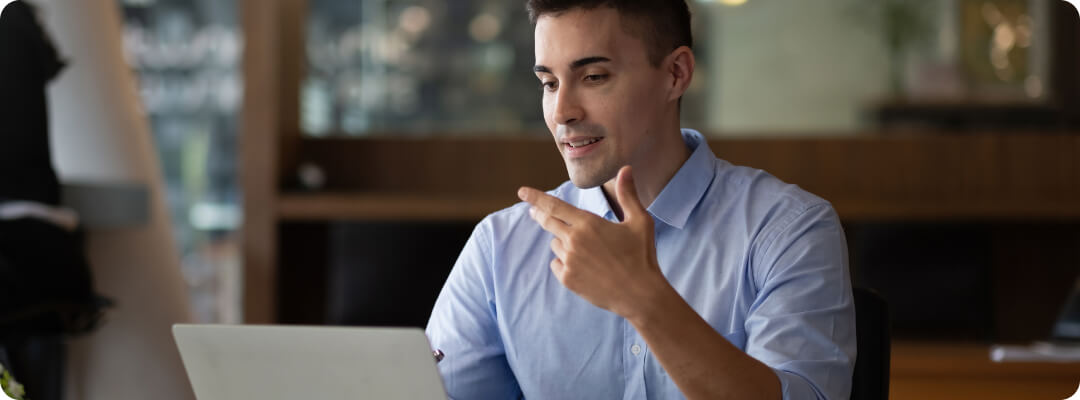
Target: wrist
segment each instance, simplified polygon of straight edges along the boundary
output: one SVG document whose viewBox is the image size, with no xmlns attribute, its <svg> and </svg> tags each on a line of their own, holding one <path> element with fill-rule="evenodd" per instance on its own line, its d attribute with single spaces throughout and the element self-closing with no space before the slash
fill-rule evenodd
<svg viewBox="0 0 1080 400">
<path fill-rule="evenodd" d="M 634 297 L 638 301 L 621 316 L 637 328 L 661 324 L 664 317 L 670 313 L 683 300 L 679 294 L 662 275 L 658 274 L 660 279 L 654 279 L 640 295 Z"/>
</svg>

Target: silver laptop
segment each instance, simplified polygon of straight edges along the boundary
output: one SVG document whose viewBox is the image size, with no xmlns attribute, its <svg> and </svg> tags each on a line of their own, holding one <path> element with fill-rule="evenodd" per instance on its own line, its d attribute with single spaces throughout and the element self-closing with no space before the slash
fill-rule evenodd
<svg viewBox="0 0 1080 400">
<path fill-rule="evenodd" d="M 263 400 L 290 399 L 447 399 L 425 332 L 418 328 L 370 328 L 178 324 L 173 326 L 173 333 L 197 400 L 259 399 Z"/>
</svg>

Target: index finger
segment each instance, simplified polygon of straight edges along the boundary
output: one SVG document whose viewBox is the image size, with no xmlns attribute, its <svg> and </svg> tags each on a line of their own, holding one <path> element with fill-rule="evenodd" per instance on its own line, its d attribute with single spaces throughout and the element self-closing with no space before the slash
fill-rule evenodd
<svg viewBox="0 0 1080 400">
<path fill-rule="evenodd" d="M 540 190 L 528 187 L 521 187 L 518 192 L 519 198 L 551 216 L 563 221 L 570 225 L 580 222 L 584 219 L 592 215 Z"/>
</svg>

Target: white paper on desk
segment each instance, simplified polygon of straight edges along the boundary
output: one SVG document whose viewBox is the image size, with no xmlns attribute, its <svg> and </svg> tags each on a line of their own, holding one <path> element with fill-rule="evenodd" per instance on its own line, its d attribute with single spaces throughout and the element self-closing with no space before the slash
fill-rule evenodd
<svg viewBox="0 0 1080 400">
<path fill-rule="evenodd" d="M 992 361 L 999 362 L 1060 362 L 1064 363 L 1075 362 L 1080 362 L 1080 346 L 1074 345 L 1066 345 L 1043 342 L 1036 342 L 1029 346 L 1009 345 L 995 345 L 990 348 L 990 357 Z"/>
</svg>

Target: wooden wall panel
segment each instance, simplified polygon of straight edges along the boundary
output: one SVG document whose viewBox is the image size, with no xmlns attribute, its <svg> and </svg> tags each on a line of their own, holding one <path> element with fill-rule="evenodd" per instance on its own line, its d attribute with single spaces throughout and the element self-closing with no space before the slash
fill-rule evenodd
<svg viewBox="0 0 1080 400">
<path fill-rule="evenodd" d="M 1080 136 L 1062 134 L 1054 135 L 913 136 L 863 136 L 847 138 L 763 139 L 711 139 L 710 146 L 718 156 L 737 164 L 760 168 L 830 200 L 845 220 L 1012 219 L 1080 219 Z M 321 165 L 328 174 L 327 192 L 373 194 L 449 194 L 465 196 L 501 195 L 514 192 L 520 184 L 551 188 L 568 179 L 562 161 L 550 141 L 534 139 L 441 139 L 423 140 L 377 139 L 355 140 L 333 139 L 329 140 L 303 140 L 300 158 Z"/>
<path fill-rule="evenodd" d="M 437 139 L 421 140 L 399 139 L 311 139 L 303 141 L 301 160 L 314 162 L 325 169 L 328 179 L 327 190 L 334 192 L 496 194 L 505 192 L 514 193 L 519 185 L 534 185 L 542 187 L 554 187 L 567 179 L 566 170 L 552 142 L 532 139 L 517 140 L 496 139 Z"/>
<path fill-rule="evenodd" d="M 798 139 L 713 141 L 713 146 L 718 155 L 735 163 L 761 168 L 789 182 L 797 184 L 833 202 L 843 217 L 856 219 L 1000 218 L 1015 219 L 1080 217 L 1080 170 L 1076 161 L 1080 154 L 1080 137 L 1069 135 L 986 135 L 970 136 L 863 137 L 846 139 Z"/>
</svg>

